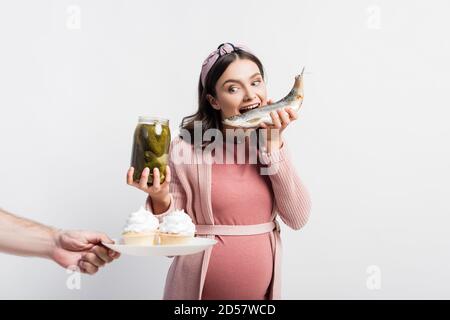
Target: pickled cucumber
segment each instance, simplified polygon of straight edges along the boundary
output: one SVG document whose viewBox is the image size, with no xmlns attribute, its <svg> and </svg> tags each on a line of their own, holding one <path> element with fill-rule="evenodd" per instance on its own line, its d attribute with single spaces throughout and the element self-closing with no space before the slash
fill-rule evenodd
<svg viewBox="0 0 450 320">
<path fill-rule="evenodd" d="M 131 164 L 135 169 L 133 179 L 137 182 L 139 181 L 144 168 L 148 167 L 150 171 L 147 184 L 152 186 L 153 182 L 153 170 L 155 167 L 159 169 L 160 173 L 160 183 L 165 182 L 166 170 L 166 166 L 168 163 L 168 157 L 171 138 L 169 124 L 159 124 L 139 123 L 135 130 Z M 156 125 L 160 125 L 161 127 L 160 134 L 157 134 Z"/>
</svg>

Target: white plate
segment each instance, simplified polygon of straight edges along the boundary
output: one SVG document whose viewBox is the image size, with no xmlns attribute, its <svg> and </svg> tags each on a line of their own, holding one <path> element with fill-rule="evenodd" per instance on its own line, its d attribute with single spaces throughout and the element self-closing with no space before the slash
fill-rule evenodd
<svg viewBox="0 0 450 320">
<path fill-rule="evenodd" d="M 216 244 L 217 240 L 211 239 L 198 237 L 194 237 L 189 243 L 181 245 L 150 245 L 146 246 L 130 245 L 126 245 L 120 240 L 114 239 L 114 244 L 103 243 L 103 245 L 113 250 L 127 255 L 142 256 L 169 256 L 188 255 L 197 253 L 203 251 Z"/>
</svg>

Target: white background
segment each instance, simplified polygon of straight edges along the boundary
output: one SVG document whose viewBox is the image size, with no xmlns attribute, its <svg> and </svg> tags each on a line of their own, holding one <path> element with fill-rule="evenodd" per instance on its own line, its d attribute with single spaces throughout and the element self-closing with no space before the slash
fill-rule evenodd
<svg viewBox="0 0 450 320">
<path fill-rule="evenodd" d="M 101 230 L 113 237 L 119 235 L 127 216 L 144 202 L 145 194 L 125 184 L 125 174 L 130 162 L 132 134 L 139 115 L 168 116 L 174 136 L 182 117 L 195 113 L 198 78 L 202 61 L 219 44 L 227 41 L 246 44 L 262 59 L 267 75 L 269 97 L 279 99 L 289 91 L 296 73 L 305 65 L 305 101 L 298 121 L 288 127 L 285 134 L 297 170 L 312 196 L 313 208 L 309 224 L 298 232 L 284 226 L 283 297 L 287 299 L 339 299 L 450 298 L 449 280 L 450 254 L 448 183 L 450 179 L 448 142 L 449 136 L 450 43 L 448 39 L 450 3 L 446 1 L 384 1 L 380 0 L 314 1 L 64 1 L 1 1 L 0 5 L 0 206 L 11 212 L 58 227 Z M 115 299 L 160 299 L 170 259 L 123 257 L 94 276 L 82 276 L 80 291 L 66 288 L 67 272 L 51 261 L 0 255 L 0 298 Z M 370 285 L 372 279 L 381 280 L 379 290 Z"/>
</svg>

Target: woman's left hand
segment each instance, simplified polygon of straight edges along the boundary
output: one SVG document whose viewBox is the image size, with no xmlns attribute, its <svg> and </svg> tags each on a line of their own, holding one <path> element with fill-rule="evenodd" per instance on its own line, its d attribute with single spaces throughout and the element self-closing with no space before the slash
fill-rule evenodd
<svg viewBox="0 0 450 320">
<path fill-rule="evenodd" d="M 289 124 L 293 121 L 298 120 L 298 115 L 296 111 L 289 107 L 288 108 L 280 109 L 276 111 L 272 111 L 270 114 L 272 119 L 273 124 L 269 125 L 265 123 L 260 123 L 260 128 L 267 129 L 267 152 L 281 148 L 283 143 L 282 138 L 282 133 Z M 272 134 L 272 130 L 278 130 L 278 134 Z M 272 100 L 268 100 L 268 104 L 272 104 Z"/>
</svg>

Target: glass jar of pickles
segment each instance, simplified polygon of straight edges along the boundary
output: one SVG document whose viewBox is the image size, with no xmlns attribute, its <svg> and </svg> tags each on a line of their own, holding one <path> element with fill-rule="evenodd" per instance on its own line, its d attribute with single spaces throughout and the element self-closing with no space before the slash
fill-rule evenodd
<svg viewBox="0 0 450 320">
<path fill-rule="evenodd" d="M 135 168 L 133 177 L 134 181 L 139 182 L 142 172 L 146 166 L 149 168 L 150 172 L 147 183 L 149 185 L 153 185 L 153 170 L 155 167 L 159 169 L 160 175 L 160 183 L 165 182 L 166 170 L 166 165 L 168 165 L 169 157 L 169 150 L 171 139 L 169 124 L 169 120 L 155 117 L 139 117 L 139 120 L 135 130 L 134 135 L 131 162 L 131 166 Z"/>
</svg>

